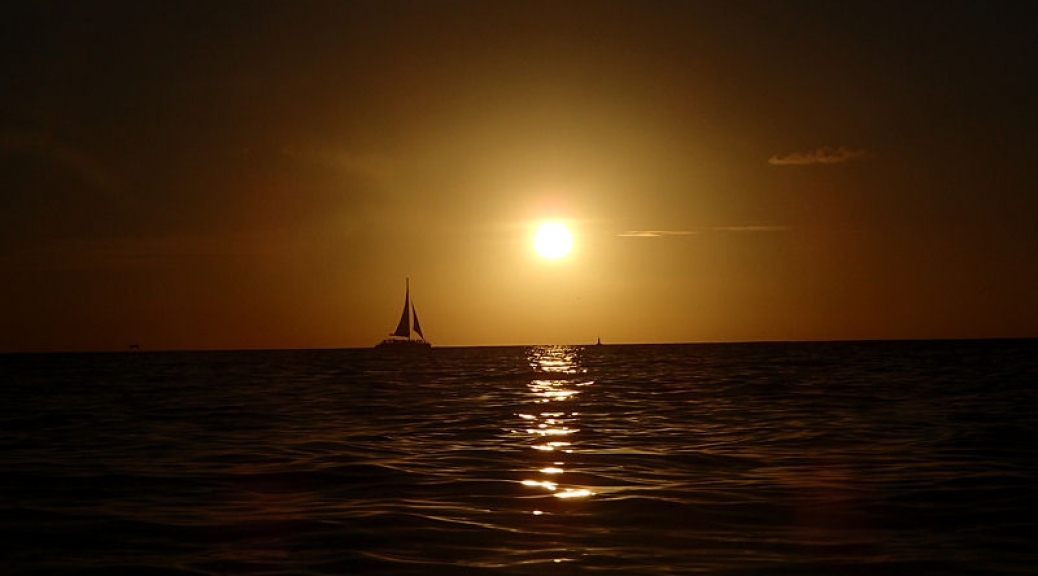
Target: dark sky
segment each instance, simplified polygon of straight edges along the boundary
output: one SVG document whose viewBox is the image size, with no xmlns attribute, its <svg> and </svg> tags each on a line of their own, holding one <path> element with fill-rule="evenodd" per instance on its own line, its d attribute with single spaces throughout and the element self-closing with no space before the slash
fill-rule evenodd
<svg viewBox="0 0 1038 576">
<path fill-rule="evenodd" d="M 2 7 L 0 78 L 0 351 L 150 348 L 254 348 L 370 346 L 395 326 L 406 277 L 434 345 L 613 342 L 1038 336 L 1038 111 L 1038 20 L 1027 2 L 258 2 L 13 2 Z M 550 263 L 533 255 L 529 239 L 538 222 L 566 221 L 576 238 L 572 255 Z"/>
</svg>

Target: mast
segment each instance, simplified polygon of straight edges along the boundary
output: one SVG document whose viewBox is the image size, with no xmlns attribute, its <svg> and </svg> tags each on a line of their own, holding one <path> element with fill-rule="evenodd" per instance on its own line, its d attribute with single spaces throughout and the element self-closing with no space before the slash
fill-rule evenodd
<svg viewBox="0 0 1038 576">
<path fill-rule="evenodd" d="M 409 314 L 410 310 L 409 299 L 409 278 L 405 280 L 405 299 L 402 314 L 396 330 L 393 332 L 392 336 L 402 337 L 410 339 L 410 318 Z"/>
</svg>

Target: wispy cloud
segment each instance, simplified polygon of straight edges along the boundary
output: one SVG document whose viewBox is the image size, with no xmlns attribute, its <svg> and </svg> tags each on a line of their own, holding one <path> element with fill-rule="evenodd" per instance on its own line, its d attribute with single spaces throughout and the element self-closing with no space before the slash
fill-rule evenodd
<svg viewBox="0 0 1038 576">
<path fill-rule="evenodd" d="M 716 232 L 782 232 L 791 230 L 790 226 L 774 225 L 750 225 L 748 226 L 737 226 L 715 227 L 709 229 L 709 231 Z"/>
<path fill-rule="evenodd" d="M 341 171 L 345 173 L 362 177 L 382 186 L 387 186 L 391 184 L 394 178 L 395 167 L 393 161 L 385 156 L 374 154 L 358 153 L 353 151 L 314 147 L 300 147 L 292 145 L 282 147 L 282 154 L 287 157 L 302 161 L 315 162 Z"/>
<path fill-rule="evenodd" d="M 5 268 L 22 271 L 43 271 L 159 268 L 189 260 L 225 261 L 255 259 L 269 260 L 276 258 L 291 260 L 307 249 L 308 242 L 292 231 L 234 232 L 223 231 L 218 234 L 198 233 L 126 237 L 61 239 L 39 243 L 31 246 L 0 247 L 0 264 Z"/>
<path fill-rule="evenodd" d="M 701 231 L 687 230 L 634 230 L 619 233 L 617 236 L 624 237 L 651 237 L 674 236 L 684 236 L 697 234 Z"/>
<path fill-rule="evenodd" d="M 668 236 L 687 236 L 708 233 L 750 233 L 773 232 L 783 232 L 792 229 L 788 226 L 774 225 L 749 225 L 747 226 L 727 226 L 707 227 L 689 230 L 634 230 L 618 233 L 617 236 L 622 237 L 629 237 L 652 238 Z"/>
<path fill-rule="evenodd" d="M 0 136 L 0 156 L 23 154 L 38 156 L 73 174 L 86 184 L 101 193 L 113 194 L 120 187 L 120 179 L 84 151 L 48 134 L 32 132 L 2 132 Z"/>
<path fill-rule="evenodd" d="M 781 156 L 773 156 L 767 161 L 771 165 L 778 166 L 824 164 L 833 164 L 840 163 L 855 159 L 869 157 L 870 153 L 864 150 L 851 150 L 841 145 L 839 148 L 823 147 L 807 152 L 796 152 Z"/>
</svg>

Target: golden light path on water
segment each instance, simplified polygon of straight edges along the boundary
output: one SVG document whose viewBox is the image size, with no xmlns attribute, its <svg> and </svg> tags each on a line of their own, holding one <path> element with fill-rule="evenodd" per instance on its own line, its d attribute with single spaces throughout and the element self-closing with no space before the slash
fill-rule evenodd
<svg viewBox="0 0 1038 576">
<path fill-rule="evenodd" d="M 594 492 L 587 487 L 568 484 L 565 476 L 567 455 L 572 454 L 575 449 L 570 439 L 580 431 L 578 424 L 580 414 L 575 408 L 574 401 L 584 388 L 593 384 L 593 380 L 582 378 L 586 371 L 580 364 L 577 350 L 569 347 L 538 347 L 528 351 L 528 362 L 536 377 L 528 383 L 528 405 L 523 411 L 516 414 L 527 427 L 515 431 L 525 436 L 530 448 L 546 455 L 551 454 L 555 458 L 549 463 L 539 462 L 536 477 L 522 480 L 521 484 L 527 488 L 534 489 L 558 499 L 579 499 L 594 496 Z M 538 516 L 545 514 L 544 510 L 536 509 L 531 513 Z"/>
</svg>

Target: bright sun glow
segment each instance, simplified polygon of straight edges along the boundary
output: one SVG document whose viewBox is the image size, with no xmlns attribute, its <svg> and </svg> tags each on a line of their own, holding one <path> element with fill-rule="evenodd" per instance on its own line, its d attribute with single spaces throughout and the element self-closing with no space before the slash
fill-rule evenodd
<svg viewBox="0 0 1038 576">
<path fill-rule="evenodd" d="M 571 251 L 573 244 L 573 238 L 570 232 L 565 225 L 559 222 L 549 222 L 541 225 L 535 234 L 533 240 L 534 249 L 540 256 L 550 259 L 556 259 L 564 257 Z"/>
</svg>

